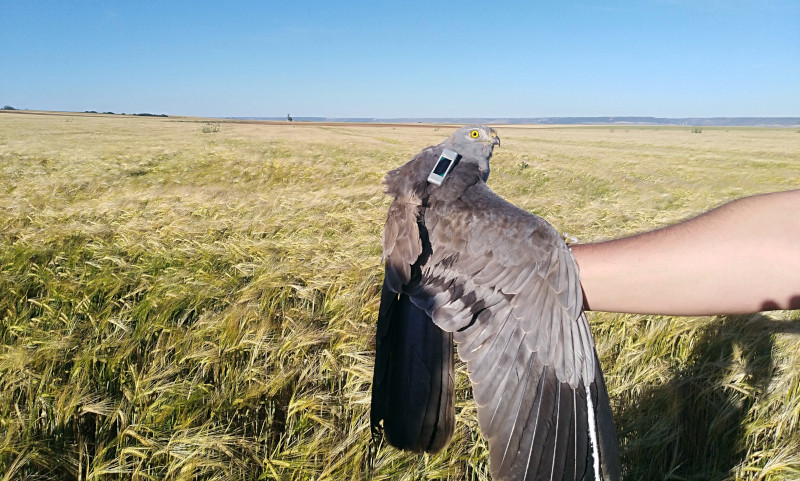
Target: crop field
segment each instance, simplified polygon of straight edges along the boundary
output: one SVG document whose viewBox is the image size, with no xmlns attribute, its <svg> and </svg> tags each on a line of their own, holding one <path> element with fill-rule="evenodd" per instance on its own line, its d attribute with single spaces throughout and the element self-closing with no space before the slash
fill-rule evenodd
<svg viewBox="0 0 800 481">
<path fill-rule="evenodd" d="M 24 479 L 95 480 L 488 480 L 487 445 L 481 437 L 464 365 L 457 364 L 457 427 L 452 445 L 436 455 L 416 456 L 371 441 L 369 419 L 375 324 L 382 278 L 380 235 L 390 199 L 382 194 L 382 176 L 424 147 L 442 141 L 456 126 L 254 123 L 203 119 L 1 112 L 0 117 L 0 480 Z M 589 315 L 612 401 L 626 478 L 633 480 L 795 480 L 800 478 L 800 312 L 777 311 L 747 316 L 673 317 L 593 313 Z M 798 129 L 500 126 L 489 185 L 499 194 L 586 243 L 668 225 L 743 195 L 800 187 L 800 133 Z"/>
</svg>

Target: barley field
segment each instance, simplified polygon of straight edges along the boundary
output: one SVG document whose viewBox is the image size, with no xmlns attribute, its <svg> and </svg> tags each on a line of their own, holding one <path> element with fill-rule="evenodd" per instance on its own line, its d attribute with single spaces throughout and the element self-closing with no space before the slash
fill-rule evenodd
<svg viewBox="0 0 800 481">
<path fill-rule="evenodd" d="M 439 143 L 455 126 L 250 123 L 203 119 L 1 112 L 0 127 L 0 480 L 487 480 L 487 444 L 481 439 L 464 366 L 457 365 L 457 429 L 452 445 L 437 455 L 415 456 L 370 441 L 369 414 L 375 322 L 382 279 L 380 235 L 389 200 L 382 192 L 382 176 L 428 145 Z M 627 480 L 796 480 L 800 472 L 800 312 L 778 311 L 747 316 L 669 317 L 590 313 L 590 317 L 614 410 Z M 501 195 L 584 242 L 607 239 L 667 225 L 743 195 L 800 187 L 800 132 L 796 129 L 496 126 L 503 145 L 495 151 L 490 186 Z"/>
</svg>

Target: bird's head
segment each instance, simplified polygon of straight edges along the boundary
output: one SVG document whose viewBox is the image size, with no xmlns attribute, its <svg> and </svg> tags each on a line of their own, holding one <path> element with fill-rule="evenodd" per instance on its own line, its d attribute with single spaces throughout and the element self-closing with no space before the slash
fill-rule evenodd
<svg viewBox="0 0 800 481">
<path fill-rule="evenodd" d="M 494 147 L 500 145 L 500 139 L 494 129 L 485 125 L 468 125 L 460 128 L 456 131 L 443 143 L 445 147 L 456 152 L 462 156 L 462 162 L 476 162 L 484 175 L 484 180 L 488 178 L 489 170 L 489 163 Z"/>
</svg>

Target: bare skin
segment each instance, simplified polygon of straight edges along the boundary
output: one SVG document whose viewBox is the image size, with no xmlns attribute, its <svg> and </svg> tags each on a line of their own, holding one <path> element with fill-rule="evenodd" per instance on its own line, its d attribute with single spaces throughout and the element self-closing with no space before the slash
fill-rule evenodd
<svg viewBox="0 0 800 481">
<path fill-rule="evenodd" d="M 800 189 L 737 199 L 696 217 L 665 228 L 629 237 L 599 243 L 573 245 L 572 249 L 579 266 L 586 310 L 648 314 L 677 315 L 713 315 L 750 313 L 769 310 L 800 309 Z"/>
</svg>

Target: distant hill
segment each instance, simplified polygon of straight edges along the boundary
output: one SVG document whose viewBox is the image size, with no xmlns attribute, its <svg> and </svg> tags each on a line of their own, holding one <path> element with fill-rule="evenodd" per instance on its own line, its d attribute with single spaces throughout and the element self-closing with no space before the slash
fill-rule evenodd
<svg viewBox="0 0 800 481">
<path fill-rule="evenodd" d="M 340 118 L 318 117 L 293 117 L 293 121 L 300 122 L 347 122 L 370 123 L 434 123 L 457 124 L 483 123 L 490 124 L 533 124 L 556 125 L 638 125 L 693 126 L 709 127 L 716 126 L 743 127 L 800 127 L 800 117 L 723 117 L 701 118 L 669 118 L 647 117 L 549 117 L 527 118 L 390 118 L 386 119 L 374 118 Z M 285 121 L 287 117 L 229 117 L 238 120 L 256 120 Z"/>
</svg>

